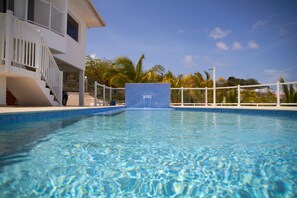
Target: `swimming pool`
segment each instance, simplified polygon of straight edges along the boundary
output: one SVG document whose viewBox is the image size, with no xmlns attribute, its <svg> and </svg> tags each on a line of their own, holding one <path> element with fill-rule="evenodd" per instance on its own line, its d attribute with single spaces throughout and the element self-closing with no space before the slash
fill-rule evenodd
<svg viewBox="0 0 297 198">
<path fill-rule="evenodd" d="M 214 112 L 192 111 L 194 110 L 180 110 L 151 111 L 147 110 L 128 110 L 112 116 L 92 115 L 86 115 L 78 117 L 50 119 L 46 121 L 26 122 L 13 124 L 13 130 L 10 124 L 2 124 L 0 134 L 0 197 L 35 197 L 39 196 L 76 197 L 134 197 L 166 197 L 178 195 L 182 197 L 205 197 L 209 196 L 226 197 L 293 197 L 297 195 L 297 113 L 272 115 L 272 111 L 267 113 L 251 112 L 232 112 L 228 111 Z"/>
</svg>

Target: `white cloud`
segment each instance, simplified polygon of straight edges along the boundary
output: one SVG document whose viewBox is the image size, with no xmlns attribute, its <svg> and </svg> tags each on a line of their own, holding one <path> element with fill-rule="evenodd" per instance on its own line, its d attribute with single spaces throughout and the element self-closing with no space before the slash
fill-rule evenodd
<svg viewBox="0 0 297 198">
<path fill-rule="evenodd" d="M 226 51 L 230 50 L 229 49 L 228 45 L 226 43 L 222 42 L 218 42 L 217 41 L 216 46 L 219 50 Z"/>
<path fill-rule="evenodd" d="M 267 20 L 259 20 L 252 25 L 252 29 L 257 29 L 257 28 L 265 26 L 267 22 Z"/>
<path fill-rule="evenodd" d="M 248 48 L 251 49 L 257 49 L 261 47 L 256 43 L 256 41 L 255 40 L 250 40 L 248 43 Z"/>
<path fill-rule="evenodd" d="M 287 82 L 290 78 L 290 70 L 288 69 L 281 70 L 271 69 L 265 69 L 263 72 L 264 75 L 266 79 L 267 83 L 273 83 L 278 81 L 280 77 L 283 77 Z"/>
<path fill-rule="evenodd" d="M 213 38 L 214 39 L 221 39 L 225 37 L 230 33 L 231 33 L 231 30 L 222 30 L 221 28 L 217 27 L 211 31 L 209 35 L 209 37 Z"/>
<path fill-rule="evenodd" d="M 92 54 L 89 56 L 93 59 L 95 59 L 97 57 L 95 53 L 93 54 Z"/>
<path fill-rule="evenodd" d="M 234 41 L 232 47 L 233 50 L 241 50 L 242 48 L 242 47 L 241 43 L 240 43 L 236 41 Z"/>
<path fill-rule="evenodd" d="M 195 66 L 194 59 L 195 58 L 191 55 L 186 55 L 183 60 L 183 64 L 184 63 L 186 67 L 191 67 Z"/>
</svg>

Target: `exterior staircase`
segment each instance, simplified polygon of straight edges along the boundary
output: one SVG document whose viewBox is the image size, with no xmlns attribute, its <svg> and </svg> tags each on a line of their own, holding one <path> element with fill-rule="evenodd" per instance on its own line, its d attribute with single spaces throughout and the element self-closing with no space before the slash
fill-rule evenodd
<svg viewBox="0 0 297 198">
<path fill-rule="evenodd" d="M 0 13 L 0 75 L 6 76 L 7 80 L 6 83 L 7 88 L 16 98 L 20 105 L 29 106 L 57 106 L 62 105 L 62 82 L 63 74 L 59 69 L 51 52 L 43 38 L 42 34 L 37 30 L 35 26 L 27 22 L 19 20 L 9 10 L 7 13 Z"/>
</svg>

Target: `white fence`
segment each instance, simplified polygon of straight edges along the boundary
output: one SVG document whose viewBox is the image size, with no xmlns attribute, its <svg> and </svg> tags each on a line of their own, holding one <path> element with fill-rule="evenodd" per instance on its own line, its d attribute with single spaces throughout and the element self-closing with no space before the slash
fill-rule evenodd
<svg viewBox="0 0 297 198">
<path fill-rule="evenodd" d="M 297 106 L 297 82 L 285 82 L 283 83 L 277 82 L 275 83 L 254 85 L 234 86 L 225 87 L 207 88 L 209 87 L 201 88 L 171 88 L 171 105 L 174 106 L 278 106 L 276 107 L 285 106 Z M 126 88 L 112 88 L 95 82 L 94 87 L 94 96 L 100 96 L 101 101 L 100 105 L 108 105 L 108 94 L 109 96 L 109 101 L 111 101 L 113 97 L 113 93 L 112 90 L 120 90 L 124 91 Z M 95 107 L 98 103 L 96 98 L 94 103 Z M 214 95 L 216 96 L 216 100 L 212 100 Z M 291 97 L 292 100 L 289 100 L 288 97 Z M 288 91 L 284 90 L 286 87 Z M 100 90 L 99 92 L 98 87 Z"/>
<path fill-rule="evenodd" d="M 6 68 L 13 66 L 36 72 L 36 78 L 40 78 L 45 81 L 47 85 L 51 90 L 56 100 L 61 104 L 62 98 L 62 80 L 63 76 L 57 65 L 51 52 L 43 38 L 41 33 L 31 25 L 26 22 L 20 20 L 14 16 L 10 10 L 5 14 L 0 12 L 0 44 L 0 62 L 5 65 Z"/>
<path fill-rule="evenodd" d="M 114 88 L 110 87 L 100 84 L 95 81 L 94 84 L 94 106 L 98 106 L 96 105 L 103 106 L 119 104 L 124 104 L 125 92 L 125 88 Z"/>
</svg>

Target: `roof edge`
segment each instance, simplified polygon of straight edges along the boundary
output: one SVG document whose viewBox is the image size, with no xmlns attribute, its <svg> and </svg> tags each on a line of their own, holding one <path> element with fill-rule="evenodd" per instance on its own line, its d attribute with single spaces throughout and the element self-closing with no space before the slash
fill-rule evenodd
<svg viewBox="0 0 297 198">
<path fill-rule="evenodd" d="M 91 9 L 94 15 L 96 16 L 100 23 L 102 27 L 106 26 L 106 24 L 103 20 L 103 19 L 100 15 L 98 11 L 96 9 L 91 0 L 86 0 L 86 1 L 88 5 Z M 98 27 L 96 26 L 88 26 L 91 27 Z"/>
</svg>

